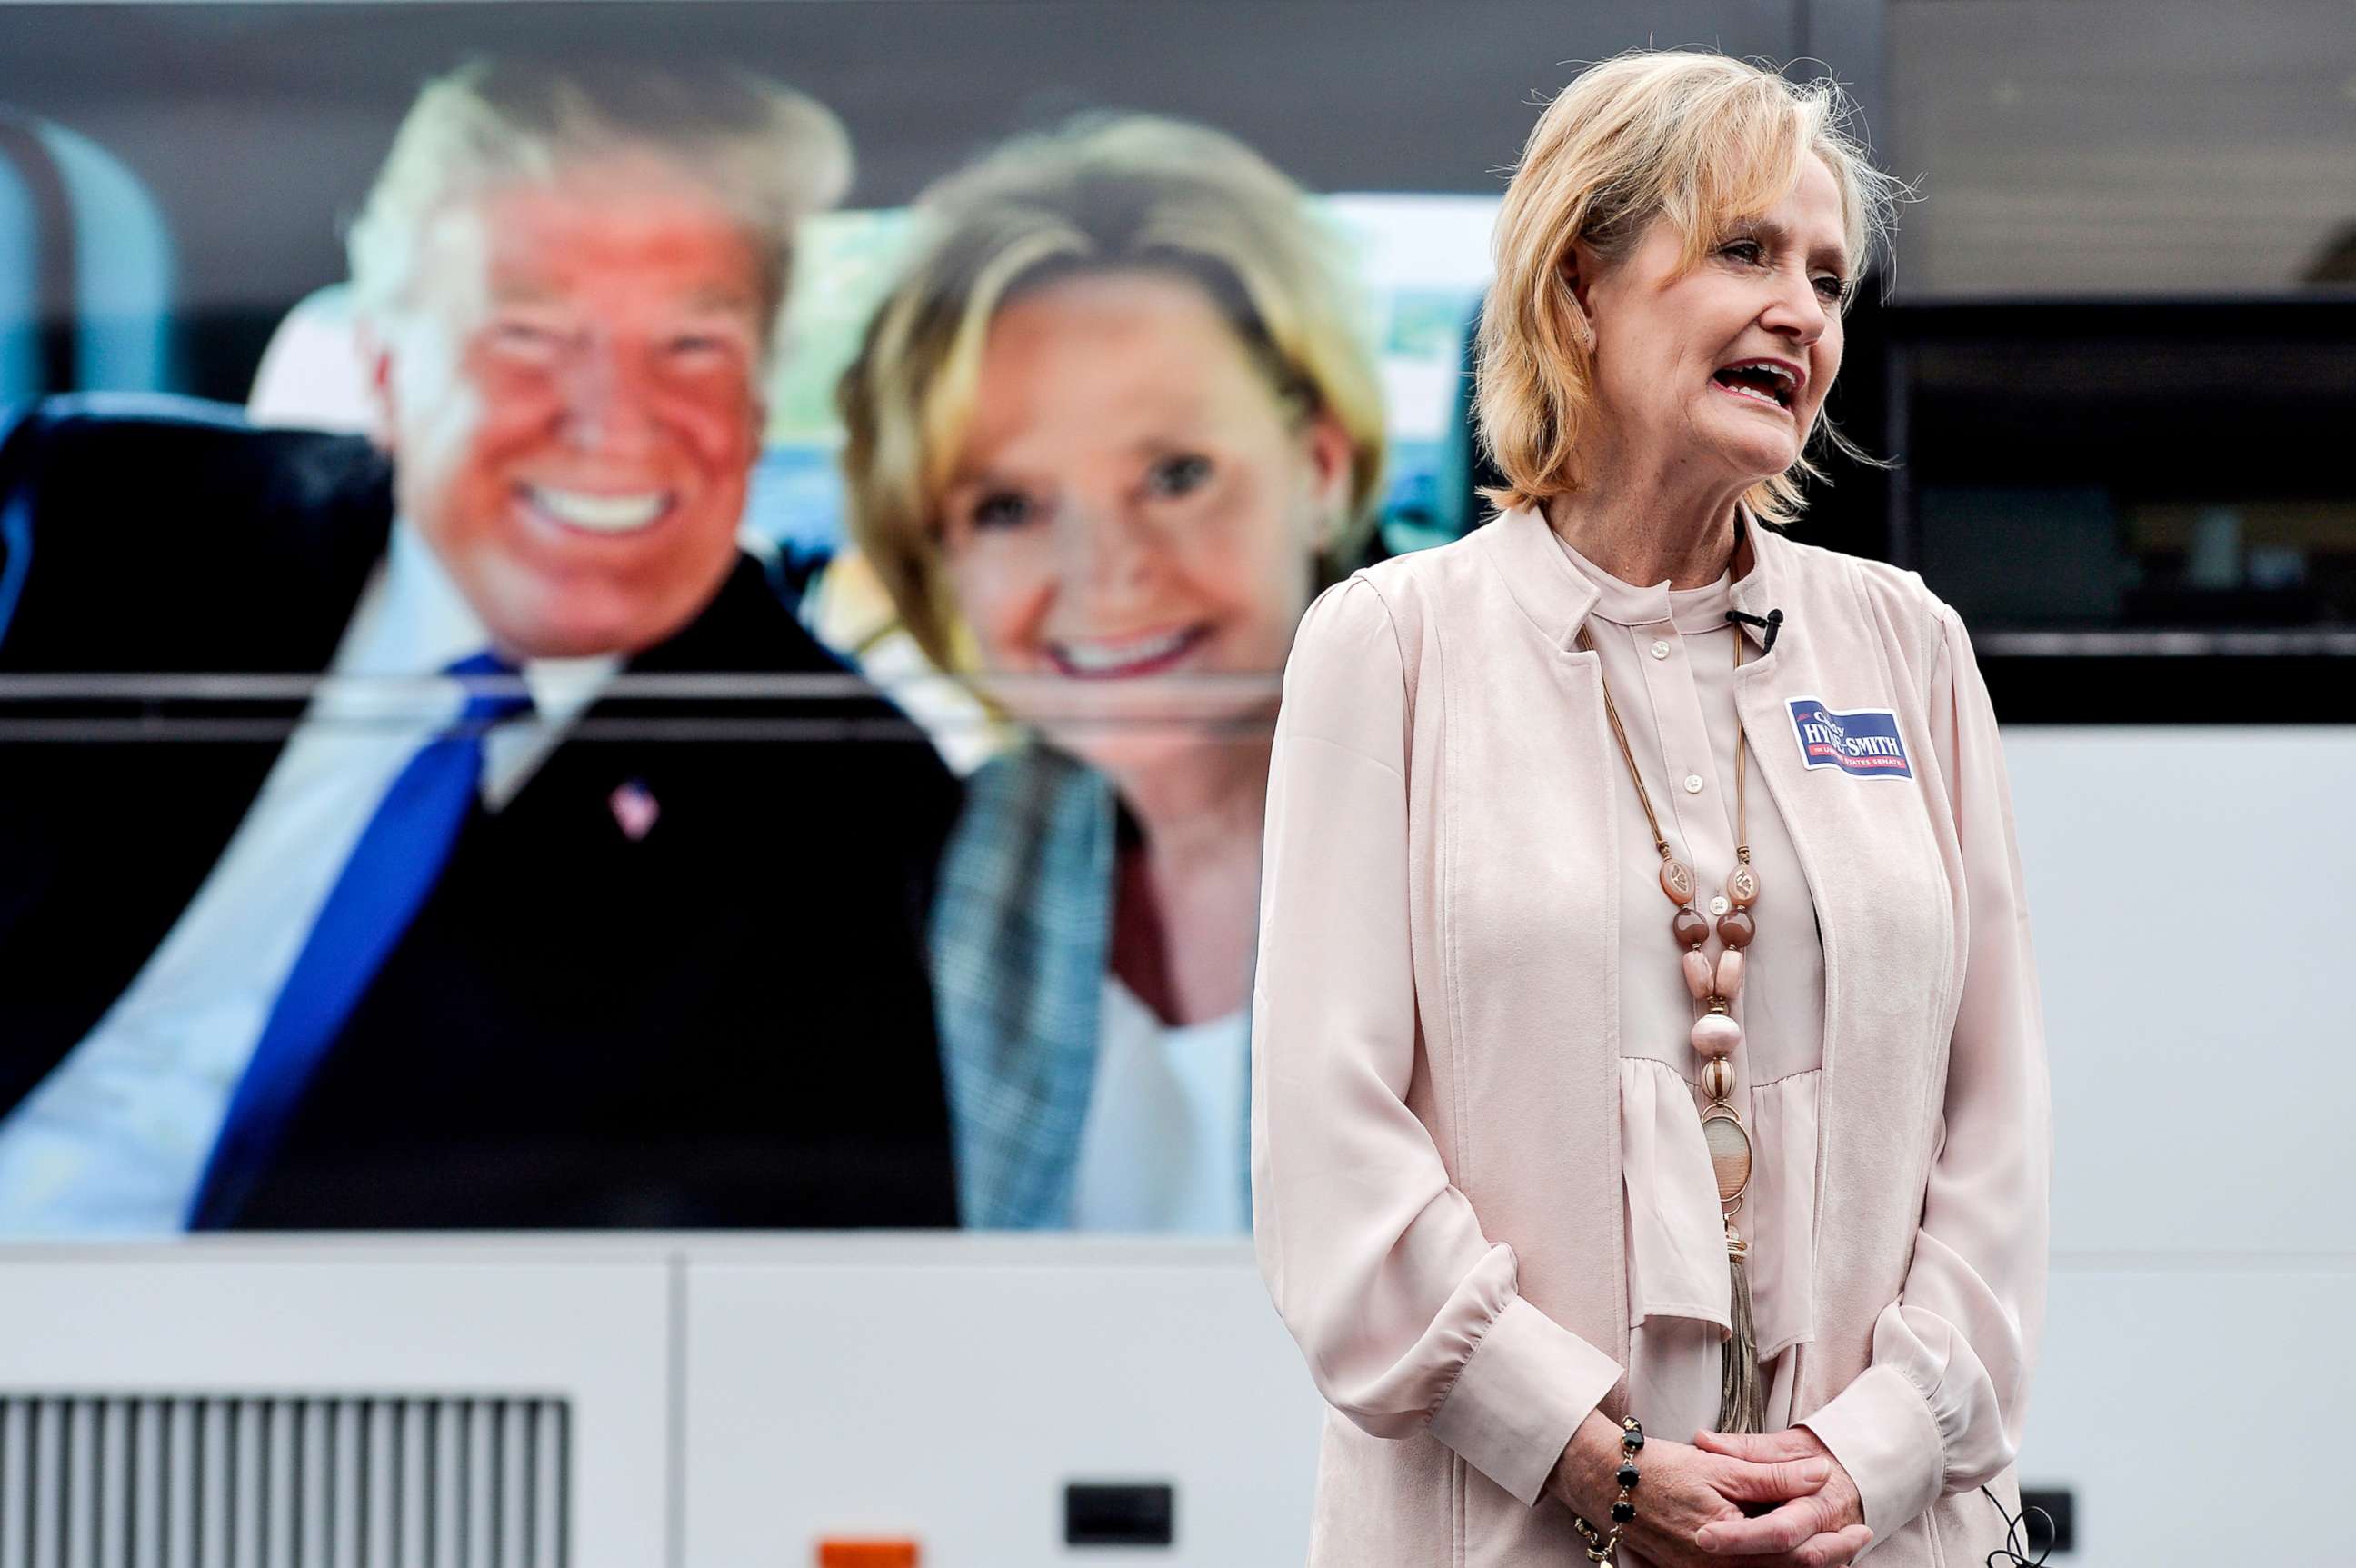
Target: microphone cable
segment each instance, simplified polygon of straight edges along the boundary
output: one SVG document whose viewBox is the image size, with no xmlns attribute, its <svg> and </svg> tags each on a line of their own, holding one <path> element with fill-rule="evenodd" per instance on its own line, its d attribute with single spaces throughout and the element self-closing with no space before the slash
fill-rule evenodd
<svg viewBox="0 0 2356 1568">
<path fill-rule="evenodd" d="M 2055 1521 L 2044 1508 L 2032 1505 L 2019 1518 L 2010 1515 L 1991 1489 L 1985 1484 L 1979 1487 L 2008 1524 L 2005 1544 L 1990 1552 L 1984 1560 L 1987 1568 L 2042 1568 L 2052 1549 L 2050 1543 L 2055 1535 Z M 2045 1519 L 2049 1545 L 2032 1560 L 2023 1553 L 2029 1542 L 2026 1518 L 2030 1513 Z"/>
</svg>

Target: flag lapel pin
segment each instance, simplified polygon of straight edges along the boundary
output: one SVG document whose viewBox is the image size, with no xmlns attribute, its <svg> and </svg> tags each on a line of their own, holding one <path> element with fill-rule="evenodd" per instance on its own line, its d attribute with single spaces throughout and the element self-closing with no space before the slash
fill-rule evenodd
<svg viewBox="0 0 2356 1568">
<path fill-rule="evenodd" d="M 632 842 L 643 841 L 655 826 L 660 815 L 659 804 L 642 779 L 632 779 L 616 787 L 607 800 L 619 830 Z"/>
</svg>

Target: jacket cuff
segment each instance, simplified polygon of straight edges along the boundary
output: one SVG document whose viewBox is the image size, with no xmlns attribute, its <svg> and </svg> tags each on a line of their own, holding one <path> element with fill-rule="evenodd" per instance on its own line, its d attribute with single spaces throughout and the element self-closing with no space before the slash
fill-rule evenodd
<svg viewBox="0 0 2356 1568">
<path fill-rule="evenodd" d="M 1860 1493 L 1865 1522 L 1879 1545 L 1926 1510 L 1941 1496 L 1946 1469 L 1944 1441 L 1927 1401 L 1903 1374 L 1887 1366 L 1870 1367 L 1833 1400 L 1798 1424 L 1812 1431 L 1847 1471 Z"/>
<path fill-rule="evenodd" d="M 1517 1295 L 1510 1298 L 1479 1340 L 1430 1419 L 1430 1434 L 1526 1506 L 1536 1504 L 1572 1434 L 1620 1379 L 1622 1369 L 1612 1359 Z"/>
</svg>

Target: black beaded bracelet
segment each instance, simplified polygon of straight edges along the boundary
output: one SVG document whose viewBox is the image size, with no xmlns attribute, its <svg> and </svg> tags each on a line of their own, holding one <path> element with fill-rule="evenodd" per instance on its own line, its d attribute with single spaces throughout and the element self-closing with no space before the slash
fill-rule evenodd
<svg viewBox="0 0 2356 1568">
<path fill-rule="evenodd" d="M 1587 1543 L 1587 1557 L 1594 1563 L 1612 1563 L 1623 1531 L 1635 1516 L 1633 1494 L 1641 1477 L 1635 1462 L 1645 1442 L 1640 1423 L 1632 1415 L 1622 1420 L 1622 1458 L 1614 1476 L 1620 1491 L 1610 1510 L 1612 1524 L 1609 1533 L 1601 1532 L 1585 1519 L 1574 1513 L 1573 1521 Z"/>
</svg>

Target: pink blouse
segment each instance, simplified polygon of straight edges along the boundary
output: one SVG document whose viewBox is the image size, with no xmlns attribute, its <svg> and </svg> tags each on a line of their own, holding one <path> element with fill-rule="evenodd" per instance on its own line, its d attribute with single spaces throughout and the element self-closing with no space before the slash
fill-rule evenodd
<svg viewBox="0 0 2356 1568">
<path fill-rule="evenodd" d="M 1621 865 L 1620 1102 L 1629 1261 L 1630 1407 L 1653 1434 L 1685 1442 L 1716 1424 L 1730 1287 L 1715 1178 L 1700 1129 L 1699 1060 L 1687 1037 L 1697 1011 L 1681 975 L 1669 905 L 1653 874 L 1659 858 L 1626 768 L 1614 755 L 1609 772 L 1621 795 Z M 1791 1424 L 1796 1346 L 1811 1340 L 1812 1232 L 1825 966 L 1806 879 L 1753 757 L 1746 791 L 1748 837 L 1762 888 L 1741 993 L 1733 1008 L 1746 1038 L 1733 1057 L 1736 1103 L 1754 1144 L 1753 1176 L 1735 1221 L 1745 1236 L 1770 1430 Z M 1631 586 L 1564 544 L 1563 552 L 1600 594 L 1587 625 L 1669 847 L 1694 868 L 1705 908 L 1736 862 L 1736 720 L 1731 578 L 1692 590 Z"/>
</svg>

